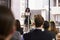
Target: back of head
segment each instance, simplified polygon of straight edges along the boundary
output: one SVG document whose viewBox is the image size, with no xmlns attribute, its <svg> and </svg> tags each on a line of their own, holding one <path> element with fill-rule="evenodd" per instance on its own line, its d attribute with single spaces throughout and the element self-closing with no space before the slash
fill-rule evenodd
<svg viewBox="0 0 60 40">
<path fill-rule="evenodd" d="M 57 34 L 58 32 L 56 28 L 55 23 L 56 22 L 52 21 L 50 22 L 51 30 L 52 31 Z"/>
<path fill-rule="evenodd" d="M 16 20 L 16 25 L 17 31 L 21 28 L 20 23 L 20 21 L 18 20 Z"/>
<path fill-rule="evenodd" d="M 17 31 L 19 31 L 22 35 L 23 33 L 23 29 L 20 24 L 20 21 L 18 20 L 16 20 L 16 27 Z"/>
<path fill-rule="evenodd" d="M 52 27 L 55 27 L 55 25 L 54 21 L 51 21 L 50 24 Z"/>
<path fill-rule="evenodd" d="M 48 30 L 49 26 L 49 22 L 48 21 L 44 21 L 44 23 L 43 28 L 47 30 Z"/>
<path fill-rule="evenodd" d="M 0 40 L 5 37 L 6 37 L 11 33 L 13 32 L 14 21 L 15 19 L 13 15 L 11 10 L 4 6 L 1 6 L 0 4 L 0 38 L 1 36 Z"/>
<path fill-rule="evenodd" d="M 39 26 L 43 25 L 44 21 L 43 17 L 39 14 L 34 16 L 35 26 L 37 27 L 41 27 Z"/>
</svg>

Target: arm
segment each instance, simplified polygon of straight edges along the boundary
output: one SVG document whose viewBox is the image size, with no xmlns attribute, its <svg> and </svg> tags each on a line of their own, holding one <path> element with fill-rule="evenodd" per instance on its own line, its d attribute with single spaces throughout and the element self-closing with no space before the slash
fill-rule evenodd
<svg viewBox="0 0 60 40">
<path fill-rule="evenodd" d="M 22 13 L 21 17 L 23 17 L 21 18 L 25 17 L 25 13 Z"/>
</svg>

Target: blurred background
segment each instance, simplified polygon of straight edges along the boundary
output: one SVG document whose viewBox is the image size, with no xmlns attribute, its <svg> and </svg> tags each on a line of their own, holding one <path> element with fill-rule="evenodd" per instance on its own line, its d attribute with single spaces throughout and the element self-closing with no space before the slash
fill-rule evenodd
<svg viewBox="0 0 60 40">
<path fill-rule="evenodd" d="M 54 21 L 56 25 L 56 27 L 60 33 L 60 0 L 0 0 L 0 5 L 2 5 L 7 6 L 7 7 L 12 9 L 15 19 L 18 19 L 21 23 L 21 27 L 24 27 L 24 20 L 25 18 L 21 16 L 24 15 L 25 10 L 28 6 L 30 8 L 31 12 L 31 20 L 33 24 L 34 20 L 33 22 L 34 18 L 33 16 L 36 14 L 41 14 L 44 18 L 44 20 L 50 21 Z"/>
<path fill-rule="evenodd" d="M 56 28 L 60 28 L 60 0 L 0 0 L 0 5 L 3 5 L 9 7 L 7 8 L 11 8 L 14 14 L 15 18 L 20 20 L 22 28 L 24 24 L 24 17 L 20 17 L 23 15 L 24 15 L 25 9 L 27 6 L 30 8 L 31 12 L 31 20 L 33 23 L 33 16 L 36 14 L 41 14 L 44 18 L 44 20 L 54 21 L 56 24 Z"/>
</svg>

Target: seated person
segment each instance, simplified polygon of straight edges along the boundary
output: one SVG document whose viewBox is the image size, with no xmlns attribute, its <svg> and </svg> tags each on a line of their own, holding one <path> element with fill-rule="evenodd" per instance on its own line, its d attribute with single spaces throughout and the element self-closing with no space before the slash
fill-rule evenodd
<svg viewBox="0 0 60 40">
<path fill-rule="evenodd" d="M 12 36 L 16 29 L 15 28 L 15 19 L 11 10 L 4 6 L 0 5 L 0 40 L 10 40 Z"/>
</svg>

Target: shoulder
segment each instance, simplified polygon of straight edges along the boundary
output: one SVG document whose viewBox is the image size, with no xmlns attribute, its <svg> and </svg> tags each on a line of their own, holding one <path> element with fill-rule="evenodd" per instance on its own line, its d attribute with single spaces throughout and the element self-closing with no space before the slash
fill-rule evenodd
<svg viewBox="0 0 60 40">
<path fill-rule="evenodd" d="M 19 32 L 17 30 L 13 35 L 12 40 L 18 40 L 20 38 L 21 40 L 21 36 Z"/>
<path fill-rule="evenodd" d="M 15 34 L 20 34 L 20 32 L 18 31 L 16 31 Z"/>
<path fill-rule="evenodd" d="M 47 31 L 45 32 L 47 36 L 48 34 L 48 37 L 52 39 L 56 39 L 56 37 L 54 33 L 50 31 Z"/>
<path fill-rule="evenodd" d="M 20 32 L 18 31 L 17 30 L 14 34 L 14 36 L 21 36 Z"/>
</svg>

